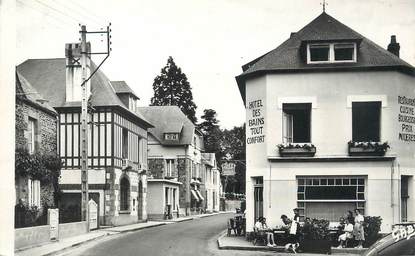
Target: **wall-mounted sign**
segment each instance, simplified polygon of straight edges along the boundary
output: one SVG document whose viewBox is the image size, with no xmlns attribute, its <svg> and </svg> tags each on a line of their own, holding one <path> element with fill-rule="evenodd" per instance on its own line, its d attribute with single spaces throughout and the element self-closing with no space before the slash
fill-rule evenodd
<svg viewBox="0 0 415 256">
<path fill-rule="evenodd" d="M 265 123 L 263 115 L 263 104 L 262 100 L 258 99 L 260 100 L 256 100 L 248 102 L 247 107 L 248 114 L 252 116 L 248 119 L 247 126 L 247 144 L 250 144 L 263 143 L 265 138 L 264 132 L 264 125 Z"/>
<path fill-rule="evenodd" d="M 227 162 L 222 164 L 222 175 L 227 176 L 234 176 L 235 174 L 235 163 L 229 162 Z"/>
<path fill-rule="evenodd" d="M 59 236 L 59 209 L 48 209 L 48 224 L 50 227 L 50 240 L 58 240 Z"/>
<path fill-rule="evenodd" d="M 98 227 L 98 210 L 97 203 L 92 199 L 90 199 L 88 203 L 89 211 L 89 229 L 92 230 L 97 229 Z"/>
<path fill-rule="evenodd" d="M 415 123 L 415 98 L 411 98 L 404 96 L 398 96 L 398 104 L 399 109 L 398 120 L 400 126 L 399 131 L 399 140 L 404 141 L 411 142 L 415 142 L 415 131 L 414 127 Z"/>
</svg>

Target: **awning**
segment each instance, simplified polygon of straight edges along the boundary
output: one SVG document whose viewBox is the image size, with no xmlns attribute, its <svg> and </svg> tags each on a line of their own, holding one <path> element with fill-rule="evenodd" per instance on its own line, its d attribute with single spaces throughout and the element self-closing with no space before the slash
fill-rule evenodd
<svg viewBox="0 0 415 256">
<path fill-rule="evenodd" d="M 202 201 L 204 200 L 204 198 L 201 194 L 199 190 L 196 190 L 197 194 Z"/>
<path fill-rule="evenodd" d="M 196 201 L 200 201 L 200 199 L 197 194 L 195 190 L 191 190 L 191 194 Z"/>
</svg>

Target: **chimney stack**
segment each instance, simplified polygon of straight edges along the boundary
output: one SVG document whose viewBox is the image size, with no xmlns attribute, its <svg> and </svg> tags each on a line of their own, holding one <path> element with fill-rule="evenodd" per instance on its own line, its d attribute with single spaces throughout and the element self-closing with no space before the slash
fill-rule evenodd
<svg viewBox="0 0 415 256">
<path fill-rule="evenodd" d="M 396 42 L 396 36 L 394 35 L 391 36 L 391 41 L 389 45 L 388 46 L 387 50 L 392 53 L 398 57 L 399 57 L 400 46 L 399 43 Z"/>
<path fill-rule="evenodd" d="M 81 86 L 82 82 L 81 52 L 81 47 L 80 43 L 69 43 L 65 45 L 66 69 L 66 102 L 70 102 L 79 101 L 79 103 L 82 99 L 82 90 Z M 90 69 L 91 61 L 89 56 L 87 62 L 87 73 L 89 77 L 91 68 Z M 88 98 L 91 92 L 90 87 L 90 82 L 87 82 L 87 86 Z M 87 43 L 87 51 L 90 52 L 90 43 Z"/>
</svg>

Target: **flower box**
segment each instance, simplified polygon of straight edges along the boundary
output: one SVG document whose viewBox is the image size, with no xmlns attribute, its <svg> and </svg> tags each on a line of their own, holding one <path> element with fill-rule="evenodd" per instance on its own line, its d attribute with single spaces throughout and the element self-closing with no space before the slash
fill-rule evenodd
<svg viewBox="0 0 415 256">
<path fill-rule="evenodd" d="M 303 146 L 290 144 L 288 145 L 279 145 L 278 147 L 280 156 L 283 157 L 312 157 L 314 156 L 316 152 L 316 147 L 313 145 L 307 144 L 301 145 Z"/>
<path fill-rule="evenodd" d="M 389 146 L 387 142 L 383 143 L 371 142 L 349 142 L 348 145 L 348 150 L 349 156 L 384 156 Z"/>
</svg>

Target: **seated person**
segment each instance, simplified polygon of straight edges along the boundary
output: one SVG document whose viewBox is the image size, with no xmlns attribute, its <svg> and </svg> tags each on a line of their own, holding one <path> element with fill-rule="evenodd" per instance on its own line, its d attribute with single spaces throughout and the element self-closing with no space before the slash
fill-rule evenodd
<svg viewBox="0 0 415 256">
<path fill-rule="evenodd" d="M 288 231 L 289 231 L 292 223 L 292 219 L 291 221 L 287 216 L 283 214 L 284 215 L 280 215 L 282 216 L 280 217 L 285 226 L 283 227 Z"/>
<path fill-rule="evenodd" d="M 263 232 L 266 234 L 267 238 L 267 246 L 271 247 L 275 247 L 276 245 L 274 239 L 274 235 L 271 229 L 269 229 L 266 223 L 266 218 L 262 217 L 259 217 L 257 222 L 255 223 L 255 227 L 258 231 L 259 232 Z"/>
<path fill-rule="evenodd" d="M 338 237 L 338 242 L 339 240 L 340 244 L 338 247 L 339 248 L 344 248 L 344 247 L 343 243 L 348 239 L 354 238 L 353 237 L 353 232 L 354 228 L 352 224 L 350 223 L 348 219 L 345 219 L 345 223 L 343 231 L 345 232 Z"/>
</svg>

